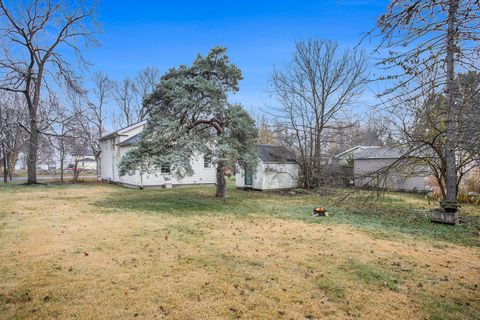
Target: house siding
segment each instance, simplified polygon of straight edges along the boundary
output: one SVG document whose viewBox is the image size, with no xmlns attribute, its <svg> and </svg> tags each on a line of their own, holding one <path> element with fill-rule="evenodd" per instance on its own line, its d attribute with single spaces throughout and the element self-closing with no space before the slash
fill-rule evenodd
<svg viewBox="0 0 480 320">
<path fill-rule="evenodd" d="M 252 186 L 246 186 L 245 183 L 245 173 L 243 169 L 239 168 L 237 169 L 235 177 L 235 183 L 236 187 L 241 188 L 250 187 L 254 189 L 262 190 L 263 185 L 264 173 L 264 169 L 263 162 L 260 161 L 254 173 L 253 172 L 253 177 Z"/>
<path fill-rule="evenodd" d="M 426 191 L 430 189 L 426 184 L 426 179 L 430 174 L 427 166 L 412 164 L 407 168 L 392 169 L 384 180 L 380 176 L 378 183 L 374 173 L 379 170 L 393 164 L 397 159 L 354 159 L 354 167 L 355 185 L 359 187 L 363 187 L 367 186 L 374 187 L 378 185 L 382 188 L 393 190 L 416 191 Z"/>
<path fill-rule="evenodd" d="M 253 183 L 251 188 L 259 190 L 265 190 L 288 189 L 297 187 L 298 183 L 298 164 L 288 163 L 280 164 L 282 163 L 265 163 L 260 161 L 253 178 Z M 245 174 L 243 170 L 239 169 L 236 174 L 236 187 L 242 188 L 251 186 L 245 186 Z"/>
<path fill-rule="evenodd" d="M 141 174 L 138 170 L 133 173 L 121 176 L 119 172 L 118 166 L 122 158 L 133 147 L 129 146 L 118 146 L 118 144 L 139 133 L 143 130 L 143 124 L 127 128 L 118 132 L 118 136 L 100 141 L 101 149 L 100 161 L 101 167 L 101 179 L 130 186 L 147 187 L 160 186 L 164 186 L 168 184 L 176 185 L 193 184 L 216 184 L 216 169 L 213 165 L 209 168 L 204 168 L 204 156 L 200 154 L 191 159 L 191 163 L 194 174 L 191 176 L 187 176 L 180 178 L 171 174 L 163 174 L 158 170 L 153 170 L 149 172 Z"/>
</svg>

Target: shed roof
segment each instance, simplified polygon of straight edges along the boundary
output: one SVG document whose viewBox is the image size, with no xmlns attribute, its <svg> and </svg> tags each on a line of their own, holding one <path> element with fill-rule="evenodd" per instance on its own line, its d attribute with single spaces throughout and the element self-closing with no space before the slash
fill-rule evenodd
<svg viewBox="0 0 480 320">
<path fill-rule="evenodd" d="M 260 159 L 265 163 L 297 163 L 296 157 L 294 153 L 288 150 L 286 147 L 277 145 L 257 145 L 258 150 Z"/>
</svg>

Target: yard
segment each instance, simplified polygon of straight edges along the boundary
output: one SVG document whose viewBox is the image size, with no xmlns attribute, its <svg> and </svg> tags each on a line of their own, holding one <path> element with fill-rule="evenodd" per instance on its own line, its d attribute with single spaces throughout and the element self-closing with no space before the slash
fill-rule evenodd
<svg viewBox="0 0 480 320">
<path fill-rule="evenodd" d="M 480 236 L 478 207 L 463 207 L 462 224 L 456 227 L 432 224 L 424 216 L 431 205 L 419 195 L 389 194 L 379 203 L 357 197 L 338 203 L 344 190 L 321 196 L 301 193 L 245 192 L 229 187 L 228 198 L 221 200 L 213 197 L 213 187 L 188 187 L 152 190 L 134 190 L 106 184 L 11 186 L 0 188 L 0 318 L 7 319 L 279 319 L 478 319 L 480 312 Z M 330 218 L 310 217 L 312 208 L 319 205 L 329 208 Z"/>
</svg>

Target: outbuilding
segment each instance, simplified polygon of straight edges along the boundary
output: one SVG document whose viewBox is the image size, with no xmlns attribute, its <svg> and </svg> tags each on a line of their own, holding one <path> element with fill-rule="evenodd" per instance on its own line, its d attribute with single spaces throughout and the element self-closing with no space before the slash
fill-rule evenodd
<svg viewBox="0 0 480 320">
<path fill-rule="evenodd" d="M 360 187 L 372 187 L 397 191 L 418 191 L 420 192 L 427 191 L 431 188 L 427 184 L 427 178 L 433 174 L 420 156 L 414 156 L 404 157 L 405 151 L 400 148 L 369 148 L 361 151 L 354 155 L 354 168 L 355 186 Z"/>
<path fill-rule="evenodd" d="M 289 151 L 286 147 L 275 145 L 257 145 L 260 160 L 255 171 L 246 171 L 238 169 L 235 177 L 236 181 L 236 187 L 241 188 L 246 188 L 260 190 L 266 190 L 287 189 L 296 188 L 298 184 L 299 165 L 293 152 Z"/>
</svg>

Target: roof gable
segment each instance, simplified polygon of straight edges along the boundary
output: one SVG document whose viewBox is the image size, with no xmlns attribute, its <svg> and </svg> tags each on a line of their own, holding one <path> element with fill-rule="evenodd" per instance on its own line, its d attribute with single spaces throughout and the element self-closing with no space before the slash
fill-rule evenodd
<svg viewBox="0 0 480 320">
<path fill-rule="evenodd" d="M 340 158 L 341 157 L 350 154 L 348 153 L 352 153 L 355 154 L 367 149 L 375 149 L 382 148 L 379 146 L 355 146 L 336 155 L 336 157 Z"/>
<path fill-rule="evenodd" d="M 122 128 L 107 134 L 99 138 L 99 141 L 105 140 L 114 137 L 121 135 L 125 135 L 128 131 L 135 129 L 140 126 L 142 126 L 146 123 L 146 119 L 142 121 L 138 122 L 129 126 Z"/>
<path fill-rule="evenodd" d="M 141 135 L 142 134 L 138 133 L 119 143 L 118 142 L 118 146 L 129 146 L 134 144 L 140 141 L 141 137 Z"/>
</svg>

